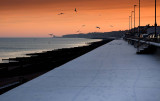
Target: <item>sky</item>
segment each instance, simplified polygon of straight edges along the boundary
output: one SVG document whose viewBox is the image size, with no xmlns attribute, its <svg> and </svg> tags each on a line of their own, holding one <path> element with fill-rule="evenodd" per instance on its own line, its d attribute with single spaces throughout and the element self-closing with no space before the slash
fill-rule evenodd
<svg viewBox="0 0 160 101">
<path fill-rule="evenodd" d="M 73 34 L 93 32 L 108 32 L 112 31 L 125 30 L 129 28 L 129 17 L 134 9 L 133 5 L 138 4 L 139 0 L 0 0 L 0 37 L 49 37 L 49 34 L 52 33 L 57 36 L 68 34 Z M 141 0 L 141 25 L 154 24 L 154 0 Z M 159 14 L 160 6 L 160 2 L 157 0 L 157 23 L 160 24 L 160 12 Z M 138 26 L 138 7 L 136 7 L 136 26 Z M 75 7 L 78 12 L 75 12 Z M 99 29 L 95 27 L 101 27 Z"/>
</svg>

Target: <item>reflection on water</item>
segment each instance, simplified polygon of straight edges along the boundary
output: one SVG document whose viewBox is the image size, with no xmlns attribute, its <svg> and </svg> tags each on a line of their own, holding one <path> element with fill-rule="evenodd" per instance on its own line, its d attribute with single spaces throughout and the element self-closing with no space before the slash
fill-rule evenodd
<svg viewBox="0 0 160 101">
<path fill-rule="evenodd" d="M 0 38 L 0 62 L 2 62 L 2 59 L 5 59 L 17 57 L 25 57 L 27 53 L 33 53 L 37 52 L 38 53 L 43 51 L 47 51 L 56 49 L 67 48 L 81 46 L 87 45 L 86 43 L 98 41 L 100 41 L 100 39 L 90 39 L 74 38 Z M 4 60 L 3 62 L 5 62 Z"/>
</svg>

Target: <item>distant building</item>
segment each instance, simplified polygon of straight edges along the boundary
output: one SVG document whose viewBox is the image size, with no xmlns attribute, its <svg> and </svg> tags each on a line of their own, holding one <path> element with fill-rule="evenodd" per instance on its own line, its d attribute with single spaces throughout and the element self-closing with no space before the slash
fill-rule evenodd
<svg viewBox="0 0 160 101">
<path fill-rule="evenodd" d="M 124 35 L 127 37 L 131 37 L 138 38 L 139 36 L 139 29 L 140 31 L 140 38 L 155 38 L 155 26 L 150 26 L 149 24 L 145 26 L 136 27 L 135 29 L 128 30 L 126 34 Z M 157 38 L 160 38 L 160 26 L 157 26 Z"/>
<path fill-rule="evenodd" d="M 147 33 L 148 37 L 153 38 L 154 38 L 155 34 L 155 27 L 151 27 L 147 29 Z M 157 26 L 157 30 L 156 30 L 157 32 L 158 38 L 160 34 L 160 26 Z"/>
<path fill-rule="evenodd" d="M 154 34 L 155 32 L 155 27 L 152 27 L 147 29 L 147 34 Z M 159 33 L 160 35 L 160 26 L 157 26 L 157 31 L 156 29 L 158 35 Z"/>
</svg>

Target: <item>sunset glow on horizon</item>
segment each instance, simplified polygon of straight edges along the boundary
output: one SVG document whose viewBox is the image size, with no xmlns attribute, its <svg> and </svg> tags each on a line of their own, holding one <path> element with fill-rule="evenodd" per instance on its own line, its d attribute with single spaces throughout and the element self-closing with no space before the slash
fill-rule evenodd
<svg viewBox="0 0 160 101">
<path fill-rule="evenodd" d="M 105 32 L 121 30 L 128 30 L 129 18 L 132 10 L 134 10 L 133 5 L 138 5 L 138 0 L 24 0 L 0 0 L 0 37 L 48 37 L 49 32 L 55 34 L 53 35 L 59 36 L 67 34 L 85 33 L 92 32 Z M 154 25 L 154 0 L 141 0 L 141 25 L 148 25 L 146 24 Z M 160 6 L 160 1 L 157 1 L 157 24 L 160 25 L 160 12 L 159 14 Z M 136 28 L 138 25 L 138 7 L 136 7 Z M 102 27 L 101 29 L 97 29 L 96 26 Z M 78 10 L 75 13 L 75 7 Z M 63 12 L 65 14 L 59 14 Z"/>
</svg>

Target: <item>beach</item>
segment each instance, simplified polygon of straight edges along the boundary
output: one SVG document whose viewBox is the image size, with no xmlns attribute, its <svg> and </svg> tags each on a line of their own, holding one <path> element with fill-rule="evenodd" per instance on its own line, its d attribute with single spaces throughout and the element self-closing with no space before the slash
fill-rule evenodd
<svg viewBox="0 0 160 101">
<path fill-rule="evenodd" d="M 86 46 L 82 46 L 70 48 L 65 48 L 54 50 L 38 53 L 33 53 L 27 54 L 27 57 L 11 58 L 10 57 L 9 61 L 13 61 L 15 62 L 5 63 L 1 63 L 0 66 L 1 67 L 0 72 L 0 94 L 1 94 L 9 90 L 22 84 L 39 76 L 49 71 L 66 63 L 88 52 L 111 41 L 113 40 L 111 39 L 103 39 L 102 41 L 87 43 L 90 45 Z"/>
<path fill-rule="evenodd" d="M 102 39 L 94 39 L 78 38 L 46 38 L 34 38 L 30 37 L 32 38 L 0 38 L 0 63 L 5 63 L 9 61 L 2 61 L 2 59 L 14 58 L 19 57 L 26 57 L 28 56 L 24 54 L 35 53 L 39 53 L 47 51 L 56 50 L 54 49 L 69 48 L 74 47 L 83 46 L 87 45 L 87 43 L 99 41 Z"/>
</svg>

